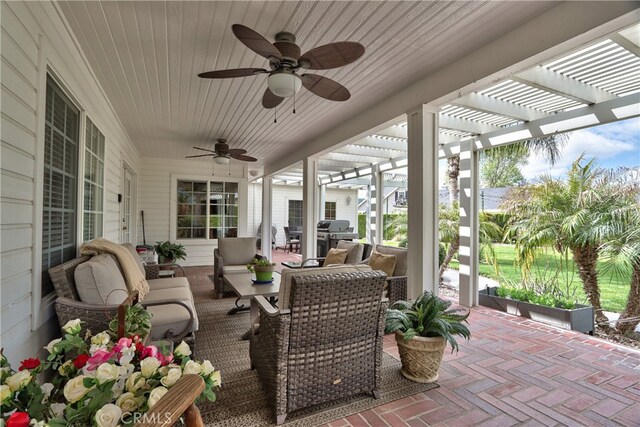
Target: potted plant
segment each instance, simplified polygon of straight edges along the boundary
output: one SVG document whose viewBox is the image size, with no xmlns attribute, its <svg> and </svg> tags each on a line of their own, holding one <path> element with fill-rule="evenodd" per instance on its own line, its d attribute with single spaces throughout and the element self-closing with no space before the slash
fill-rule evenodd
<svg viewBox="0 0 640 427">
<path fill-rule="evenodd" d="M 154 248 L 159 258 L 159 262 L 163 264 L 172 264 L 179 260 L 184 260 L 186 257 L 186 252 L 184 246 L 181 244 L 172 243 L 169 241 L 164 241 L 162 242 L 157 242 Z"/>
<path fill-rule="evenodd" d="M 275 263 L 270 262 L 267 258 L 260 257 L 262 258 L 254 257 L 251 263 L 247 264 L 247 269 L 255 274 L 256 278 L 255 281 L 259 283 L 267 283 L 273 281 L 273 273 L 275 269 Z"/>
<path fill-rule="evenodd" d="M 471 333 L 465 324 L 469 314 L 462 309 L 449 309 L 451 302 L 441 299 L 430 292 L 426 291 L 415 302 L 397 301 L 387 310 L 385 326 L 385 333 L 395 332 L 402 365 L 401 373 L 404 377 L 413 381 L 424 383 L 431 383 L 437 381 L 439 368 L 447 342 L 451 345 L 452 351 L 458 351 L 458 343 L 455 338 L 456 334 L 470 340 Z"/>
</svg>

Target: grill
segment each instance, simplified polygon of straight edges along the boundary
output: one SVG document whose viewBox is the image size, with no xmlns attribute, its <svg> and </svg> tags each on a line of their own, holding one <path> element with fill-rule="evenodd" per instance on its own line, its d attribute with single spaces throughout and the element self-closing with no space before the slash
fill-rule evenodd
<svg viewBox="0 0 640 427">
<path fill-rule="evenodd" d="M 322 258 L 326 256 L 330 248 L 336 248 L 338 240 L 346 240 L 351 241 L 359 238 L 358 233 L 354 233 L 349 221 L 347 220 L 322 220 L 317 225 L 317 234 L 318 256 Z"/>
</svg>

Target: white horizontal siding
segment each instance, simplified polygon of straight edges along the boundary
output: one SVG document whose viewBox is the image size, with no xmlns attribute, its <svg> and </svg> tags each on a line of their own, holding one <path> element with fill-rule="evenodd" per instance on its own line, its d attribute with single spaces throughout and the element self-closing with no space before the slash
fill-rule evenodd
<svg viewBox="0 0 640 427">
<path fill-rule="evenodd" d="M 230 178 L 238 178 L 245 182 L 245 166 L 238 162 L 233 161 L 227 166 L 216 165 L 210 160 L 175 160 L 146 158 L 141 161 L 140 172 L 138 177 L 139 181 L 138 211 L 135 216 L 140 220 L 140 211 L 144 212 L 146 243 L 152 245 L 159 241 L 171 240 L 171 227 L 176 227 L 171 222 L 171 209 L 176 208 L 171 206 L 172 176 L 189 176 L 202 180 L 210 180 Z M 215 240 L 183 240 L 179 242 L 185 246 L 187 254 L 186 260 L 179 262 L 183 265 L 213 265 L 213 250 L 217 244 Z M 240 206 L 239 211 L 239 221 L 246 221 L 247 210 Z M 138 227 L 138 243 L 143 243 L 142 227 Z"/>
<path fill-rule="evenodd" d="M 121 163 L 126 160 L 134 170 L 138 167 L 139 156 L 84 59 L 55 4 L 35 2 L 2 2 L 0 6 L 1 27 L 0 78 L 0 163 L 1 193 L 0 238 L 2 245 L 0 256 L 0 293 L 1 299 L 0 322 L 0 344 L 14 366 L 22 359 L 36 354 L 59 330 L 54 318 L 49 318 L 52 312 L 50 307 L 33 300 L 33 290 L 40 287 L 40 266 L 34 265 L 41 243 L 33 225 L 41 212 L 42 196 L 37 190 L 41 172 L 38 168 L 43 156 L 43 137 L 41 133 L 44 117 L 44 90 L 41 86 L 44 79 L 45 67 L 51 70 L 67 93 L 96 125 L 106 137 L 105 188 L 105 237 L 118 241 L 120 212 L 116 194 L 120 193 Z M 32 320 L 41 318 L 44 323 L 35 324 Z"/>
</svg>

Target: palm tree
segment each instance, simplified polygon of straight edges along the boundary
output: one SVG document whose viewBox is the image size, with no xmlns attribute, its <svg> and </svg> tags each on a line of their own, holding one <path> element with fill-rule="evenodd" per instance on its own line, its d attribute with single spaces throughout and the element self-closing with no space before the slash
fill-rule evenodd
<svg viewBox="0 0 640 427">
<path fill-rule="evenodd" d="M 515 190 L 505 204 L 506 210 L 511 216 L 507 234 L 514 237 L 516 241 L 517 262 L 521 265 L 525 274 L 529 272 L 540 248 L 552 246 L 559 252 L 569 250 L 572 255 L 587 298 L 596 311 L 596 320 L 603 325 L 609 321 L 602 311 L 598 281 L 597 262 L 606 238 L 611 235 L 612 219 L 616 211 L 629 205 L 628 193 L 604 178 L 604 171 L 597 168 L 593 159 L 585 163 L 582 155 L 573 164 L 565 181 L 547 176 L 543 176 L 540 183 Z"/>
</svg>

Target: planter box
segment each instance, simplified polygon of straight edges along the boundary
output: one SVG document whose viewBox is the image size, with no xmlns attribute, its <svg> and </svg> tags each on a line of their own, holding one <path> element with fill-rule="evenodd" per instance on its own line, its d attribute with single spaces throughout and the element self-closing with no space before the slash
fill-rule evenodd
<svg viewBox="0 0 640 427">
<path fill-rule="evenodd" d="M 538 305 L 530 303 L 508 299 L 497 296 L 495 287 L 488 287 L 487 289 L 479 291 L 479 304 L 491 308 L 505 312 L 510 314 L 527 318 L 547 324 L 569 330 L 573 330 L 592 335 L 595 328 L 594 323 L 594 310 L 592 306 L 577 305 L 577 308 L 571 310 Z"/>
</svg>

